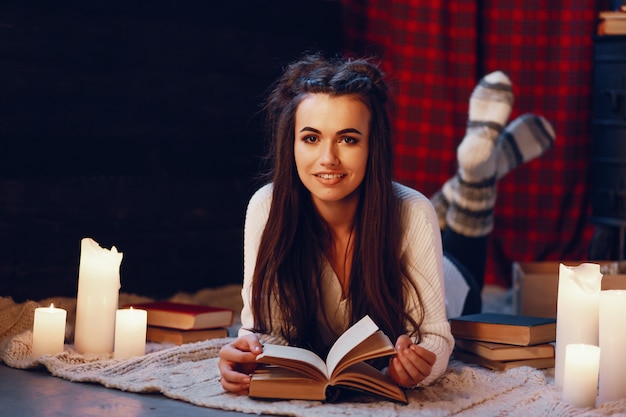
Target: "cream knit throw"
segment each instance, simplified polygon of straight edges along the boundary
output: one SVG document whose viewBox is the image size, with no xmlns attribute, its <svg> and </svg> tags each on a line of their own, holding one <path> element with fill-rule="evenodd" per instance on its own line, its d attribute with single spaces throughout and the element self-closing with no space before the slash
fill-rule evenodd
<svg viewBox="0 0 626 417">
<path fill-rule="evenodd" d="M 68 345 L 63 353 L 45 356 L 36 361 L 31 359 L 32 330 L 22 331 L 11 337 L 10 329 L 23 330 L 28 322 L 32 323 L 33 306 L 28 304 L 16 304 L 9 300 L 0 298 L 0 330 L 5 340 L 0 359 L 8 366 L 23 369 L 44 366 L 52 375 L 76 382 L 95 382 L 110 388 L 139 393 L 160 393 L 167 397 L 206 407 L 257 414 L 267 414 L 320 417 L 325 416 L 453 416 L 591 416 L 626 415 L 626 399 L 602 404 L 594 409 L 579 409 L 562 402 L 560 389 L 556 388 L 550 373 L 528 368 L 518 368 L 503 372 L 495 372 L 453 361 L 445 375 L 429 387 L 409 392 L 410 404 L 405 406 L 364 397 L 361 401 L 332 404 L 307 401 L 257 401 L 246 397 L 225 393 L 218 382 L 217 357 L 220 347 L 230 339 L 218 339 L 177 346 L 150 345 L 146 356 L 125 360 L 111 360 L 111 355 L 89 356 L 78 354 Z"/>
</svg>

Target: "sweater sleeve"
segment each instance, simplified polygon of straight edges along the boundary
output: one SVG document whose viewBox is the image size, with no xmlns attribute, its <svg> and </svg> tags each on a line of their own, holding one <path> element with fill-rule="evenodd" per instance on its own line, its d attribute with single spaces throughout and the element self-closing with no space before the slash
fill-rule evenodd
<svg viewBox="0 0 626 417">
<path fill-rule="evenodd" d="M 243 307 L 241 313 L 241 327 L 238 333 L 239 337 L 252 332 L 248 329 L 254 328 L 254 319 L 251 308 L 252 286 L 252 281 L 259 247 L 262 235 L 269 216 L 272 196 L 272 185 L 268 184 L 256 191 L 249 201 L 246 213 L 244 231 L 244 276 L 241 294 L 242 295 Z M 283 338 L 277 335 L 266 335 L 258 334 L 259 339 L 265 343 L 280 344 L 284 345 L 288 343 Z"/>
<path fill-rule="evenodd" d="M 396 183 L 396 191 L 402 202 L 401 214 L 404 224 L 404 235 L 402 245 L 402 261 L 406 264 L 407 271 L 419 292 L 420 299 L 409 300 L 408 310 L 417 320 L 419 313 L 423 311 L 423 318 L 419 330 L 420 338 L 419 345 L 436 354 L 437 358 L 430 375 L 423 380 L 418 386 L 428 385 L 443 374 L 446 370 L 454 343 L 446 313 L 445 302 L 443 268 L 443 258 L 441 236 L 435 211 L 428 199 L 420 193 L 402 185 Z"/>
<path fill-rule="evenodd" d="M 244 271 L 243 284 L 241 293 L 242 295 L 243 307 L 241 313 L 241 321 L 242 325 L 239 331 L 239 336 L 250 333 L 249 329 L 254 328 L 254 319 L 251 308 L 251 302 L 252 280 L 259 248 L 261 238 L 268 218 L 271 204 L 272 192 L 272 185 L 268 184 L 257 190 L 248 203 L 245 219 L 244 232 Z"/>
</svg>

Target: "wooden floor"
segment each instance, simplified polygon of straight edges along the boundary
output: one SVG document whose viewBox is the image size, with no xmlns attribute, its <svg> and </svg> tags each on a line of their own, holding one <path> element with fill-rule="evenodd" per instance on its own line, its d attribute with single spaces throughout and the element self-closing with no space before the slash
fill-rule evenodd
<svg viewBox="0 0 626 417">
<path fill-rule="evenodd" d="M 0 416 L 57 417 L 186 417 L 225 417 L 250 416 L 250 414 L 219 410 L 201 407 L 155 394 L 141 394 L 125 392 L 96 384 L 71 382 L 51 375 L 46 370 L 23 370 L 11 368 L 0 363 Z"/>
</svg>

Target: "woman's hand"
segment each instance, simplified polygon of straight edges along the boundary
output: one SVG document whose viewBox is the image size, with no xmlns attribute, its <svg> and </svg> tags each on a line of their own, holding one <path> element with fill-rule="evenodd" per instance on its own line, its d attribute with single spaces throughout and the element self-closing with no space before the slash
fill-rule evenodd
<svg viewBox="0 0 626 417">
<path fill-rule="evenodd" d="M 254 334 L 247 334 L 222 347 L 219 354 L 219 359 L 218 366 L 221 376 L 220 381 L 223 388 L 228 391 L 240 394 L 247 394 L 250 382 L 250 376 L 257 367 L 256 356 L 261 353 L 263 349 L 258 337 Z"/>
<path fill-rule="evenodd" d="M 406 335 L 401 335 L 396 342 L 396 346 L 397 354 L 391 359 L 388 370 L 389 376 L 399 385 L 406 387 L 412 387 L 418 384 L 431 373 L 434 364 L 436 360 L 436 355 L 432 352 L 412 343 L 411 339 Z"/>
</svg>

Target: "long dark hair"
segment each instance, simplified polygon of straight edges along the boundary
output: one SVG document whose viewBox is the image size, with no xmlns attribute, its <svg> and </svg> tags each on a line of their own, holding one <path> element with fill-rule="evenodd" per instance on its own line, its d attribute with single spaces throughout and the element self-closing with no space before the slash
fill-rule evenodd
<svg viewBox="0 0 626 417">
<path fill-rule="evenodd" d="M 418 291 L 408 278 L 400 259 L 401 230 L 398 200 L 393 191 L 392 178 L 392 146 L 387 108 L 388 90 L 381 71 L 370 59 L 325 58 L 318 54 L 307 56 L 288 66 L 281 77 L 274 84 L 265 106 L 270 149 L 269 156 L 273 164 L 268 175 L 273 183 L 273 196 L 268 220 L 261 240 L 253 278 L 252 307 L 256 330 L 262 333 L 279 332 L 291 344 L 323 352 L 317 313 L 320 307 L 323 255 L 331 242 L 329 228 L 315 210 L 309 193 L 298 177 L 294 158 L 295 114 L 298 105 L 306 93 L 322 93 L 334 96 L 349 95 L 361 98 L 371 112 L 369 151 L 365 177 L 359 189 L 360 196 L 354 226 L 354 253 L 347 297 L 353 324 L 367 313 L 393 341 L 410 327 L 417 330 L 422 319 L 410 317 L 406 311 L 405 303 L 412 290 L 419 299 Z M 277 322 L 272 312 L 278 312 L 285 321 Z"/>
</svg>

